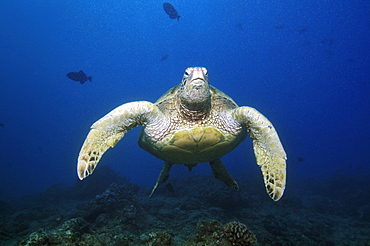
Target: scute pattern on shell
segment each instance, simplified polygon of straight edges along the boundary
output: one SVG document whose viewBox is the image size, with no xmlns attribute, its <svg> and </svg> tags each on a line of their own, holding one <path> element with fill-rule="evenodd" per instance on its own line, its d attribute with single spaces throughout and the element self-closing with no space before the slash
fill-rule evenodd
<svg viewBox="0 0 370 246">
<path fill-rule="evenodd" d="M 257 241 L 256 237 L 255 236 L 252 232 L 247 229 L 246 225 L 243 224 L 239 222 L 230 222 L 223 226 L 224 234 L 229 242 L 233 245 L 240 246 L 252 245 L 253 243 Z"/>
</svg>

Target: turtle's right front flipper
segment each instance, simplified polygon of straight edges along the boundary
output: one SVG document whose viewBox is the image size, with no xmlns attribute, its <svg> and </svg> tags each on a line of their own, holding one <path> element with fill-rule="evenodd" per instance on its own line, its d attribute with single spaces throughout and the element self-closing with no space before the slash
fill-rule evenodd
<svg viewBox="0 0 370 246">
<path fill-rule="evenodd" d="M 93 124 L 90 131 L 87 136 L 81 149 L 78 158 L 78 163 L 77 170 L 79 178 L 82 180 L 93 172 L 100 159 L 107 149 L 116 145 L 119 140 L 125 135 L 127 131 L 139 125 L 155 124 L 164 118 L 162 112 L 152 103 L 144 101 L 138 101 L 124 104 L 118 107 Z"/>
<path fill-rule="evenodd" d="M 243 126 L 247 128 L 253 140 L 253 147 L 257 163 L 260 167 L 263 175 L 266 190 L 269 195 L 274 201 L 278 201 L 282 196 L 284 192 L 286 183 L 286 164 L 287 156 L 278 136 L 277 132 L 269 120 L 254 108 L 244 106 L 234 109 L 232 113 L 232 117 Z"/>
</svg>

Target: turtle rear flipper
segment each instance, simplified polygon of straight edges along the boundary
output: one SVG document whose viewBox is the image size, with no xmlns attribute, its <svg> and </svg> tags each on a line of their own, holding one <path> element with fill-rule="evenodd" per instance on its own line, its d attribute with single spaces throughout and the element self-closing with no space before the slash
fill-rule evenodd
<svg viewBox="0 0 370 246">
<path fill-rule="evenodd" d="M 173 164 L 168 162 L 165 162 L 165 164 L 161 171 L 159 176 L 154 187 L 153 188 L 149 197 L 152 197 L 153 193 L 155 192 L 159 185 L 163 184 L 164 183 L 168 180 L 169 176 L 169 173 L 171 168 Z"/>
<path fill-rule="evenodd" d="M 220 159 L 217 159 L 210 162 L 210 165 L 215 178 L 220 180 L 222 181 L 228 186 L 236 190 L 239 190 L 239 187 L 237 183 L 228 171 Z"/>
<path fill-rule="evenodd" d="M 139 125 L 148 124 L 155 124 L 159 121 L 163 121 L 164 117 L 158 107 L 152 103 L 144 101 L 138 101 L 124 104 L 118 107 L 93 124 L 89 133 L 85 140 L 78 157 L 78 161 L 77 170 L 79 179 L 83 179 L 93 172 L 101 157 L 110 147 L 114 147 L 123 137 L 127 131 Z"/>
<path fill-rule="evenodd" d="M 253 146 L 257 164 L 260 166 L 262 172 L 267 193 L 274 201 L 278 201 L 282 196 L 285 188 L 286 180 L 286 154 L 275 129 L 270 121 L 255 109 L 250 107 L 240 107 L 233 110 L 232 117 L 243 126 L 247 128 L 253 140 Z"/>
</svg>

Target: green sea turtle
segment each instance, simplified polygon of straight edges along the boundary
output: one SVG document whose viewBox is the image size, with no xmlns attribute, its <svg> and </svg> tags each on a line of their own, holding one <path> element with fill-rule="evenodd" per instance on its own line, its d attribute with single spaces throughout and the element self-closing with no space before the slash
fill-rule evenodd
<svg viewBox="0 0 370 246">
<path fill-rule="evenodd" d="M 238 185 L 222 163 L 220 158 L 231 151 L 243 141 L 249 133 L 253 141 L 253 146 L 257 163 L 261 168 L 267 193 L 275 201 L 279 200 L 283 194 L 286 182 L 286 154 L 275 129 L 269 120 L 253 108 L 244 106 L 240 107 L 228 96 L 209 84 L 207 69 L 200 67 L 194 67 L 186 69 L 181 83 L 168 91 L 154 103 L 143 101 L 126 103 L 118 107 L 93 124 L 84 142 L 78 157 L 78 165 L 77 169 L 78 175 L 81 180 L 91 174 L 107 149 L 116 145 L 129 130 L 139 125 L 143 125 L 139 140 L 139 146 L 158 158 L 166 161 L 163 168 L 152 191 L 151 196 L 158 186 L 164 183 L 168 179 L 170 170 L 173 164 L 183 164 L 190 170 L 200 162 L 209 162 L 215 178 L 219 179 L 229 186 L 237 190 L 239 189 Z"/>
</svg>

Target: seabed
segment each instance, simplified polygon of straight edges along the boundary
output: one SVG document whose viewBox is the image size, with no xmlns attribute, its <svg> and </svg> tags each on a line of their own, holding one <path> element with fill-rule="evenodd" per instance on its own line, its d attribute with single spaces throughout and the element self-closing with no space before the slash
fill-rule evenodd
<svg viewBox="0 0 370 246">
<path fill-rule="evenodd" d="M 364 179 L 357 177 L 351 178 L 337 174 L 327 180 L 302 180 L 298 183 L 288 183 L 286 192 L 281 200 L 277 202 L 272 201 L 265 192 L 261 177 L 238 181 L 241 191 L 236 191 L 210 176 L 191 175 L 182 179 L 170 179 L 167 185 L 160 186 L 152 198 L 148 197 L 152 187 L 140 187 L 129 182 L 123 177 L 115 173 L 108 166 L 101 166 L 92 176 L 83 181 L 76 181 L 75 185 L 56 184 L 36 196 L 23 198 L 11 203 L 0 202 L 0 245 L 132 245 L 136 246 L 147 245 L 186 245 L 266 245 L 270 246 L 289 245 L 318 245 L 322 246 L 355 245 L 370 245 L 370 206 L 368 202 L 369 186 Z"/>
</svg>

